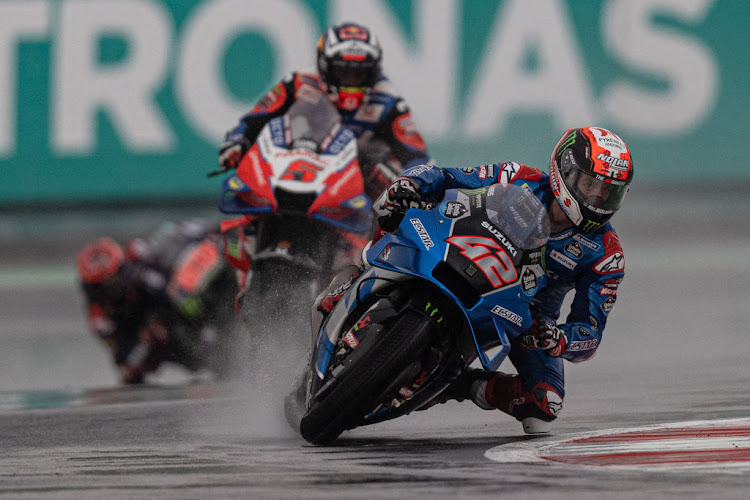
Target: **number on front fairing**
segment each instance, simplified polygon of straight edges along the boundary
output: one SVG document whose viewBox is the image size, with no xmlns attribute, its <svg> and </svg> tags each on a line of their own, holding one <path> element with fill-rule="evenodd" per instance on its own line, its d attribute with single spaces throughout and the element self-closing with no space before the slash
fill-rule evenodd
<svg viewBox="0 0 750 500">
<path fill-rule="evenodd" d="M 475 264 L 487 278 L 495 289 L 514 282 L 518 279 L 518 274 L 511 258 L 502 246 L 495 240 L 489 237 L 471 236 L 452 236 L 445 241 L 461 249 L 461 254 Z"/>
<path fill-rule="evenodd" d="M 279 179 L 284 180 L 288 180 L 309 183 L 314 182 L 318 174 L 323 168 L 303 160 L 297 160 L 290 165 Z"/>
</svg>

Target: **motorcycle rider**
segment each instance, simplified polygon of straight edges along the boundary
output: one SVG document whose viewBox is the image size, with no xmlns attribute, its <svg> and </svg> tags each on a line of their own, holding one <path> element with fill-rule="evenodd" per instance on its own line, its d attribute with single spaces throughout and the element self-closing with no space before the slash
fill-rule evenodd
<svg viewBox="0 0 750 500">
<path fill-rule="evenodd" d="M 506 162 L 470 168 L 439 168 L 431 166 L 419 166 L 406 171 L 384 194 L 386 210 L 398 211 L 419 207 L 425 201 L 439 202 L 448 188 L 478 188 L 497 183 L 504 185 L 511 183 L 529 187 L 546 206 L 552 222 L 552 234 L 544 252 L 548 285 L 537 292 L 531 304 L 533 323 L 531 328 L 511 341 L 510 359 L 519 374 L 514 375 L 477 369 L 463 374 L 447 392 L 446 399 L 470 399 L 482 409 L 498 409 L 515 417 L 529 434 L 547 433 L 562 408 L 564 396 L 563 359 L 577 363 L 593 357 L 601 341 L 606 322 L 615 302 L 625 267 L 623 253 L 617 234 L 609 220 L 620 207 L 633 176 L 633 165 L 629 149 L 618 135 L 598 126 L 568 129 L 556 145 L 551 156 L 548 173 L 514 162 Z M 565 323 L 556 324 L 564 297 L 574 288 L 575 294 Z"/>
<path fill-rule="evenodd" d="M 220 375 L 227 368 L 225 359 L 229 332 L 217 330 L 228 325 L 232 315 L 231 300 L 235 285 L 234 272 L 222 257 L 222 243 L 217 227 L 203 220 L 186 220 L 165 224 L 148 239 L 137 238 L 128 242 L 124 248 L 111 238 L 103 237 L 88 243 L 76 256 L 78 274 L 87 304 L 87 321 L 90 331 L 109 348 L 123 384 L 142 384 L 146 374 L 156 371 L 163 362 L 175 363 L 194 373 L 205 367 Z"/>
<path fill-rule="evenodd" d="M 342 23 L 326 30 L 317 42 L 317 71 L 294 72 L 276 85 L 245 115 L 240 119 L 239 124 L 227 132 L 219 151 L 219 162 L 223 170 L 235 169 L 266 123 L 287 112 L 297 98 L 297 93 L 303 85 L 313 85 L 327 93 L 339 111 L 343 125 L 352 131 L 358 139 L 359 161 L 364 177 L 366 193 L 374 200 L 406 167 L 430 162 L 424 141 L 417 129 L 408 106 L 381 69 L 382 49 L 377 36 L 366 27 L 353 23 Z"/>
</svg>

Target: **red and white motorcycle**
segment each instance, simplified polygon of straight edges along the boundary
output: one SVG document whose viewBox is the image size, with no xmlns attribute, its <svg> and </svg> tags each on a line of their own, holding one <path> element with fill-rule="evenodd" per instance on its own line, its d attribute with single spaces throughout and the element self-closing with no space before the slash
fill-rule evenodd
<svg viewBox="0 0 750 500">
<path fill-rule="evenodd" d="M 285 115 L 270 120 L 261 131 L 252 147 L 244 156 L 233 174 L 224 180 L 219 209 L 226 214 L 242 214 L 235 224 L 242 227 L 237 248 L 226 253 L 231 263 L 246 273 L 250 280 L 241 301 L 242 315 L 252 332 L 264 329 L 273 330 L 259 335 L 281 335 L 280 330 L 291 331 L 293 340 L 297 330 L 309 331 L 309 308 L 318 292 L 327 284 L 337 269 L 358 259 L 371 223 L 371 201 L 365 193 L 362 174 L 358 162 L 356 136 L 341 124 L 340 115 L 325 94 L 313 86 L 303 85 L 298 89 L 296 101 Z M 230 227 L 234 223 L 227 221 L 224 227 Z"/>
</svg>

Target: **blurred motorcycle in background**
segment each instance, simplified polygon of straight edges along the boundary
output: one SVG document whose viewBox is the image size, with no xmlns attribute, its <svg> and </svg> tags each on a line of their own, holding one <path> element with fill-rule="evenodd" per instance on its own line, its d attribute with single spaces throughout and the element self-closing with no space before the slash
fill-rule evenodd
<svg viewBox="0 0 750 500">
<path fill-rule="evenodd" d="M 232 307 L 232 300 L 237 292 L 235 273 L 222 256 L 223 246 L 218 224 L 203 220 L 194 219 L 164 223 L 147 238 L 134 238 L 122 247 L 112 238 L 104 237 L 88 243 L 77 255 L 78 274 L 87 304 L 87 322 L 90 329 L 110 350 L 124 384 L 139 384 L 165 363 L 178 365 L 192 372 L 207 370 L 217 377 L 224 378 L 230 375 L 234 340 L 240 326 Z"/>
<path fill-rule="evenodd" d="M 236 219 L 224 221 L 224 230 L 239 229 L 237 240 L 227 242 L 226 259 L 239 270 L 241 291 L 237 303 L 253 343 L 274 342 L 281 345 L 290 342 L 298 344 L 307 337 L 309 325 L 309 308 L 318 292 L 328 283 L 337 269 L 357 261 L 371 223 L 371 201 L 366 194 L 359 164 L 355 134 L 342 126 L 339 113 L 326 95 L 312 85 L 304 85 L 298 90 L 297 99 L 286 114 L 268 121 L 232 175 L 224 179 L 219 207 L 222 213 L 240 215 Z"/>
</svg>

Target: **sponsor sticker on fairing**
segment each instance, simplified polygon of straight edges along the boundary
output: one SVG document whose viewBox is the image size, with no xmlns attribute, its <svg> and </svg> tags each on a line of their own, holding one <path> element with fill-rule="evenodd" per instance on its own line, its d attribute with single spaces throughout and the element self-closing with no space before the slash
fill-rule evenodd
<svg viewBox="0 0 750 500">
<path fill-rule="evenodd" d="M 426 249 L 429 250 L 430 248 L 435 246 L 429 235 L 427 231 L 420 220 L 416 218 L 411 218 L 410 221 L 423 243 Z"/>
<path fill-rule="evenodd" d="M 413 390 L 405 386 L 402 386 L 399 391 L 399 394 L 402 398 L 407 399 L 411 398 L 414 394 Z"/>
<path fill-rule="evenodd" d="M 498 305 L 497 305 L 492 308 L 491 312 L 508 321 L 520 327 L 522 324 L 522 317 L 519 315 L 509 310 Z"/>
<path fill-rule="evenodd" d="M 478 194 L 474 194 L 476 195 L 472 195 L 471 201 L 472 205 L 475 209 L 481 209 L 483 205 L 483 197 Z"/>
<path fill-rule="evenodd" d="M 240 190 L 245 188 L 246 186 L 244 182 L 237 176 L 233 176 L 229 179 L 228 183 L 229 187 L 234 190 Z"/>
<path fill-rule="evenodd" d="M 339 133 L 337 132 L 333 139 L 329 143 L 328 145 L 321 144 L 321 147 L 330 154 L 338 154 L 346 149 L 349 144 L 352 143 L 356 144 L 351 135 L 347 133 Z"/>
<path fill-rule="evenodd" d="M 537 289 L 538 285 L 536 274 L 528 268 L 524 272 L 522 276 L 522 289 L 525 294 L 529 296 L 534 295 Z"/>
<path fill-rule="evenodd" d="M 447 218 L 458 218 L 462 216 L 468 212 L 468 208 L 461 203 L 455 201 L 451 201 L 445 203 L 440 206 L 440 213 Z"/>
<path fill-rule="evenodd" d="M 353 349 L 354 349 L 358 346 L 359 342 L 350 330 L 349 332 L 348 332 L 344 335 L 343 340 Z"/>
<path fill-rule="evenodd" d="M 353 282 L 351 280 L 344 283 L 338 287 L 332 292 L 328 294 L 329 296 L 334 297 L 341 295 L 348 290 L 351 286 Z"/>
<path fill-rule="evenodd" d="M 505 236 L 505 235 L 493 226 L 487 221 L 482 221 L 481 226 L 486 229 L 498 240 L 513 257 L 517 256 L 518 251 Z"/>
</svg>

